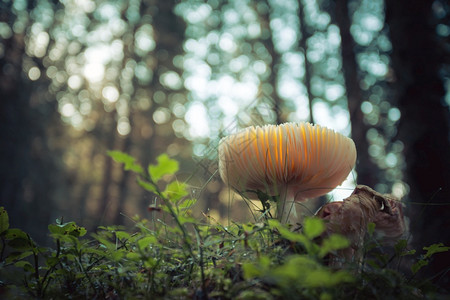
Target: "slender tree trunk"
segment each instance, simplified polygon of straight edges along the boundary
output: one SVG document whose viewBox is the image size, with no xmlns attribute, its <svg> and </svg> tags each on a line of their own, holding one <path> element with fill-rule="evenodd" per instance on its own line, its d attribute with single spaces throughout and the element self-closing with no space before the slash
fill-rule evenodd
<svg viewBox="0 0 450 300">
<path fill-rule="evenodd" d="M 100 203 L 97 215 L 102 217 L 96 221 L 98 221 L 97 225 L 101 225 L 105 220 L 105 218 L 108 218 L 108 208 L 112 200 L 110 191 L 113 183 L 112 176 L 113 164 L 113 160 L 109 156 L 104 155 L 103 175 L 100 198 Z M 107 120 L 104 124 L 104 128 L 103 132 L 106 136 L 104 140 L 104 145 L 106 145 L 107 150 L 114 150 L 117 133 L 115 123 L 111 114 L 107 112 L 103 112 L 106 116 Z"/>
<path fill-rule="evenodd" d="M 121 213 L 123 213 L 125 209 L 125 204 L 127 200 L 128 192 L 128 180 L 130 175 L 130 171 L 125 171 L 122 167 L 121 171 L 122 173 L 122 177 L 118 185 L 119 189 L 118 207 L 115 213 L 114 224 L 123 224 Z M 129 152 L 131 145 L 131 134 L 129 134 L 124 139 L 121 151 L 125 153 Z M 133 126 L 130 115 L 130 125 Z"/>
<path fill-rule="evenodd" d="M 368 128 L 364 121 L 364 115 L 360 108 L 362 97 L 362 93 L 359 84 L 360 80 L 358 74 L 358 67 L 354 53 L 355 43 L 350 33 L 351 19 L 348 10 L 348 0 L 337 0 L 335 3 L 335 18 L 341 34 L 341 43 L 344 77 L 351 123 L 352 137 L 355 142 L 358 154 L 356 169 L 358 177 L 358 183 L 373 187 L 378 183 L 377 176 L 379 169 L 371 160 L 368 151 L 369 144 L 366 138 L 366 133 Z"/>
<path fill-rule="evenodd" d="M 35 240 L 44 243 L 47 239 L 46 229 L 55 211 L 55 191 L 59 188 L 63 177 L 57 167 L 58 154 L 52 151 L 49 141 L 52 137 L 50 127 L 55 128 L 59 125 L 55 103 L 40 100 L 46 96 L 46 92 L 49 82 L 44 75 L 32 82 L 24 71 L 30 67 L 23 64 L 26 53 L 27 37 L 24 33 L 13 33 L 9 38 L 1 39 L 3 53 L 0 57 L 0 199 L 0 206 L 4 206 L 10 217 L 11 227 L 19 227 L 31 234 Z M 0 20 L 12 28 L 16 17 L 12 11 L 12 2 L 1 5 L 11 13 L 4 13 L 0 15 Z M 33 58 L 33 63 L 40 69 L 41 74 L 45 74 L 41 59 Z M 25 14 L 23 20 L 28 28 L 32 23 L 31 18 Z M 34 10 L 34 4 L 29 3 L 28 11 Z"/>
<path fill-rule="evenodd" d="M 273 103 L 273 108 L 275 115 L 275 124 L 282 124 L 285 120 L 283 115 L 282 106 L 282 101 L 279 96 L 277 92 L 278 87 L 277 78 L 278 71 L 280 60 L 279 54 L 277 52 L 274 45 L 272 35 L 273 37 L 272 31 L 270 27 L 270 14 L 269 12 L 265 14 L 261 14 L 261 25 L 267 30 L 271 33 L 267 38 L 261 41 L 264 45 L 268 51 L 272 59 L 269 66 L 270 70 L 270 75 L 268 81 L 272 87 L 272 93 L 269 95 L 267 95 Z M 271 7 L 267 0 L 263 0 L 268 7 Z"/>
<path fill-rule="evenodd" d="M 401 112 L 401 117 L 398 129 L 398 137 L 405 145 L 406 172 L 405 177 L 410 189 L 409 198 L 410 204 L 409 215 L 413 241 L 417 249 L 439 241 L 450 245 L 450 164 L 449 123 L 450 118 L 448 107 L 443 107 L 445 91 L 442 78 L 439 73 L 449 54 L 438 41 L 435 26 L 437 21 L 433 16 L 432 7 L 433 1 L 386 0 L 386 21 L 389 26 L 391 41 L 393 46 L 392 61 L 396 80 L 394 84 L 397 92 L 397 105 Z M 440 273 L 447 269 L 446 279 L 438 282 L 444 285 L 450 283 L 448 268 L 450 264 L 450 253 L 436 254 L 435 260 L 424 270 L 430 270 L 429 275 L 438 275 L 435 279 L 441 279 Z"/>
<path fill-rule="evenodd" d="M 314 123 L 313 110 L 312 103 L 311 82 L 310 65 L 307 59 L 307 40 L 310 36 L 306 27 L 305 18 L 304 6 L 303 1 L 299 0 L 298 2 L 299 8 L 299 16 L 300 26 L 301 38 L 299 41 L 299 45 L 303 53 L 305 73 L 304 78 L 304 84 L 306 88 L 309 106 L 310 120 L 311 123 Z"/>
</svg>

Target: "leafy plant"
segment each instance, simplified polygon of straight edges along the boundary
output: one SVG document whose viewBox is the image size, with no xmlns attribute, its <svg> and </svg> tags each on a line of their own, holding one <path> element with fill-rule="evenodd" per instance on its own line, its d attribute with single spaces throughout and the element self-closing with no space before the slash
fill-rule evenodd
<svg viewBox="0 0 450 300">
<path fill-rule="evenodd" d="M 191 215 L 191 209 L 197 200 L 190 197 L 189 188 L 186 183 L 172 179 L 179 168 L 179 163 L 164 154 L 158 157 L 156 163 L 144 168 L 132 157 L 122 152 L 110 151 L 109 155 L 116 161 L 124 164 L 124 168 L 136 174 L 139 185 L 158 198 L 160 204 L 149 207 L 150 211 L 156 211 L 170 217 L 151 220 L 133 216 L 134 227 L 130 228 L 119 226 L 99 226 L 95 232 L 90 232 L 73 222 L 63 222 L 62 218 L 47 227 L 54 243 L 52 247 L 39 247 L 28 234 L 17 228 L 10 228 L 8 212 L 0 206 L 0 295 L 7 298 L 26 299 L 30 298 L 57 299 L 65 298 L 110 299 L 160 298 L 229 299 L 352 299 L 419 298 L 423 295 L 433 295 L 432 291 L 418 285 L 413 276 L 424 268 L 435 253 L 447 251 L 450 248 L 438 243 L 424 248 L 424 252 L 411 267 L 413 275 L 408 277 L 391 262 L 416 255 L 415 250 L 408 249 L 407 240 L 401 240 L 394 246 L 392 256 L 383 252 L 373 235 L 376 225 L 368 224 L 369 238 L 365 246 L 366 255 L 362 266 L 349 264 L 337 269 L 327 265 L 327 257 L 349 247 L 349 242 L 345 237 L 335 234 L 324 236 L 326 226 L 322 220 L 312 217 L 305 219 L 298 230 L 279 223 L 265 211 L 260 223 L 233 223 L 229 226 L 223 226 L 208 215 L 199 220 Z M 268 197 L 264 209 L 270 208 Z"/>
</svg>

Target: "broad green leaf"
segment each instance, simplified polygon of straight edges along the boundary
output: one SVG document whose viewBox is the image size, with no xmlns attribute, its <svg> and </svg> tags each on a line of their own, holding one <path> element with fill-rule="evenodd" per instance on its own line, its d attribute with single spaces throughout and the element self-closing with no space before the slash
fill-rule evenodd
<svg viewBox="0 0 450 300">
<path fill-rule="evenodd" d="M 184 183 L 176 181 L 173 181 L 166 186 L 166 188 L 163 193 L 163 196 L 170 200 L 172 202 L 176 202 L 189 194 L 187 190 L 187 185 Z"/>
<path fill-rule="evenodd" d="M 140 261 L 142 256 L 137 253 L 133 252 L 129 252 L 128 254 L 127 252 L 126 258 L 133 261 Z"/>
<path fill-rule="evenodd" d="M 270 258 L 269 260 L 269 258 L 265 256 L 261 256 L 260 260 L 256 263 L 244 263 L 242 266 L 243 271 L 245 279 L 249 279 L 257 277 L 262 276 L 269 271 Z"/>
<path fill-rule="evenodd" d="M 63 227 L 61 227 L 61 225 L 50 224 L 49 226 L 48 224 L 48 228 L 50 232 L 50 233 L 55 234 L 59 234 L 63 235 L 65 231 Z"/>
<path fill-rule="evenodd" d="M 443 243 L 439 243 L 437 244 L 433 244 L 428 247 L 424 247 L 423 249 L 427 251 L 425 255 L 425 258 L 428 258 L 432 256 L 433 254 L 443 252 L 447 252 L 450 248 L 443 245 Z"/>
<path fill-rule="evenodd" d="M 197 220 L 192 217 L 180 215 L 179 214 L 178 219 L 181 224 L 190 223 L 196 223 Z"/>
<path fill-rule="evenodd" d="M 141 250 L 143 250 L 151 244 L 156 244 L 157 242 L 157 238 L 153 236 L 147 236 L 137 241 L 138 245 Z"/>
<path fill-rule="evenodd" d="M 21 260 L 33 254 L 33 251 L 32 251 L 28 250 L 30 251 L 18 252 L 14 252 L 8 255 L 5 260 L 6 263 L 10 263 L 16 260 Z"/>
<path fill-rule="evenodd" d="M 11 228 L 13 229 L 8 229 L 6 233 L 5 238 L 8 240 L 10 240 L 18 238 L 24 239 L 28 239 L 28 237 L 26 233 L 21 230 L 16 228 Z"/>
<path fill-rule="evenodd" d="M 243 230 L 248 233 L 251 233 L 253 231 L 254 225 L 254 224 L 249 223 L 247 224 L 242 224 Z"/>
<path fill-rule="evenodd" d="M 278 220 L 271 219 L 269 220 L 268 221 L 269 227 L 272 229 L 277 229 L 282 237 L 288 240 L 295 242 L 299 242 L 305 245 L 305 246 L 310 244 L 311 243 L 309 239 L 304 235 L 300 233 L 298 233 L 292 232 L 281 224 L 280 224 Z"/>
<path fill-rule="evenodd" d="M 324 232 L 326 228 L 324 223 L 323 220 L 315 217 L 310 217 L 305 219 L 303 226 L 303 231 L 306 236 L 311 240 L 319 236 Z"/>
<path fill-rule="evenodd" d="M 120 239 L 128 239 L 130 238 L 130 234 L 124 231 L 116 231 L 115 233 L 117 238 Z"/>
<path fill-rule="evenodd" d="M 320 268 L 322 269 L 313 270 L 309 272 L 304 281 L 305 286 L 310 287 L 318 287 L 322 288 L 327 287 L 332 287 L 340 284 L 346 282 L 352 282 L 353 278 L 350 274 L 343 270 L 335 272 L 331 272 L 330 269 L 324 269 Z"/>
<path fill-rule="evenodd" d="M 3 208 L 5 207 L 0 207 L 0 234 L 6 231 L 9 227 L 9 219 L 7 211 Z"/>
<path fill-rule="evenodd" d="M 349 243 L 348 239 L 341 235 L 337 234 L 333 234 L 323 240 L 322 245 L 320 248 L 319 253 L 319 257 L 323 257 L 327 254 L 331 252 L 349 247 L 350 243 Z"/>
<path fill-rule="evenodd" d="M 6 232 L 6 240 L 8 240 L 8 244 L 10 247 L 20 251 L 32 250 L 35 246 L 26 233 L 19 229 L 14 228 L 12 229 L 8 229 Z"/>
<path fill-rule="evenodd" d="M 157 162 L 159 162 L 155 165 L 151 165 L 148 167 L 148 171 L 151 178 L 154 183 L 158 182 L 164 175 L 169 174 L 173 174 L 177 172 L 179 167 L 178 161 L 172 159 L 166 154 L 162 154 L 157 157 Z"/>
<path fill-rule="evenodd" d="M 143 180 L 139 178 L 138 177 L 137 181 L 140 186 L 146 190 L 155 193 L 157 193 L 157 188 L 153 184 Z"/>
<path fill-rule="evenodd" d="M 107 153 L 109 156 L 113 158 L 113 160 L 119 163 L 123 163 L 124 164 L 124 168 L 125 170 L 129 170 L 135 172 L 139 174 L 143 174 L 143 169 L 137 162 L 136 164 L 135 158 L 127 154 L 120 151 L 108 151 Z"/>
<path fill-rule="evenodd" d="M 119 261 L 124 257 L 125 253 L 122 251 L 112 251 L 111 255 L 111 259 L 114 261 L 118 262 Z"/>
<path fill-rule="evenodd" d="M 95 248 L 88 247 L 83 251 L 86 253 L 93 254 L 98 256 L 101 257 L 105 255 L 105 251 L 104 250 L 100 250 Z"/>
<path fill-rule="evenodd" d="M 29 272 L 34 272 L 34 269 L 32 265 L 27 261 L 19 261 L 14 264 L 14 265 L 19 268 L 23 268 L 24 271 Z"/>
<path fill-rule="evenodd" d="M 93 235 L 96 240 L 101 243 L 101 245 L 105 246 L 107 249 L 116 251 L 116 244 L 111 242 L 104 238 L 97 235 Z"/>
<path fill-rule="evenodd" d="M 76 237 L 80 237 L 85 235 L 87 231 L 84 227 L 77 226 L 75 222 L 67 222 L 69 223 L 59 224 L 50 224 L 48 227 L 50 233 L 60 235 L 65 235 L 69 234 Z"/>
</svg>

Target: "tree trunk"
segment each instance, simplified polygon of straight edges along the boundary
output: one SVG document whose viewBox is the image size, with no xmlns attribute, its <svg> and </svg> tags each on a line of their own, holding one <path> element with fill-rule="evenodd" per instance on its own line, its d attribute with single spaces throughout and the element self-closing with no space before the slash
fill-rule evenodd
<svg viewBox="0 0 450 300">
<path fill-rule="evenodd" d="M 439 42 L 433 21 L 437 22 L 433 15 L 432 9 L 433 1 L 386 0 L 386 21 L 389 26 L 391 41 L 393 46 L 392 61 L 396 80 L 394 84 L 397 92 L 397 105 L 401 112 L 401 117 L 398 129 L 398 137 L 405 145 L 404 155 L 407 164 L 405 178 L 410 188 L 409 198 L 409 214 L 413 243 L 417 249 L 439 242 L 443 242 L 449 245 L 450 239 L 450 174 L 449 113 L 448 108 L 443 106 L 445 91 L 442 78 L 439 73 L 445 61 L 445 50 Z M 429 271 L 428 276 L 437 275 L 440 284 L 446 285 L 450 284 L 448 271 L 445 279 L 440 277 L 440 273 L 450 265 L 450 256 L 447 252 L 435 255 L 435 259 L 425 270 Z"/>
<path fill-rule="evenodd" d="M 271 57 L 271 61 L 269 67 L 270 71 L 270 75 L 268 79 L 268 83 L 272 86 L 272 93 L 268 96 L 273 104 L 273 108 L 275 115 L 275 124 L 280 124 L 285 122 L 282 109 L 282 101 L 279 96 L 277 91 L 278 87 L 277 78 L 280 59 L 279 54 L 276 50 L 273 41 L 273 35 L 272 31 L 270 27 L 270 13 L 268 12 L 265 14 L 261 14 L 260 17 L 261 26 L 270 32 L 269 36 L 261 41 L 269 52 Z M 270 8 L 270 3 L 266 0 L 264 0 L 265 4 Z"/>
<path fill-rule="evenodd" d="M 303 1 L 299 0 L 298 2 L 299 8 L 299 18 L 301 37 L 299 41 L 299 46 L 303 52 L 304 62 L 305 73 L 303 82 L 305 86 L 307 94 L 309 106 L 309 111 L 310 117 L 309 119 L 311 123 L 314 123 L 313 110 L 312 104 L 311 81 L 310 69 L 310 65 L 307 59 L 307 40 L 310 36 L 306 27 L 305 18 L 304 6 Z"/>
<path fill-rule="evenodd" d="M 369 144 L 366 137 L 366 133 L 369 128 L 364 121 L 364 115 L 360 108 L 362 97 L 362 93 L 359 84 L 360 80 L 358 74 L 358 66 L 356 60 L 354 51 L 355 47 L 355 43 L 350 33 L 351 19 L 348 10 L 348 0 L 337 0 L 335 4 L 335 18 L 341 34 L 341 46 L 344 76 L 351 124 L 352 137 L 355 143 L 358 153 L 356 168 L 358 184 L 361 184 L 373 187 L 378 183 L 377 176 L 379 169 L 377 165 L 371 160 L 368 151 Z"/>
</svg>

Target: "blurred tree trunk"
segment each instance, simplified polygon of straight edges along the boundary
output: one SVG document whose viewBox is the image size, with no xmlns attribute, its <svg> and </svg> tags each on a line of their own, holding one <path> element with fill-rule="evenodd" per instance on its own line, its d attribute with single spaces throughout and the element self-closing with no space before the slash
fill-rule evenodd
<svg viewBox="0 0 450 300">
<path fill-rule="evenodd" d="M 104 156 L 103 172 L 102 174 L 101 193 L 99 199 L 99 206 L 97 216 L 101 216 L 101 218 L 97 219 L 98 224 L 97 222 L 96 226 L 102 225 L 110 219 L 108 211 L 109 207 L 112 203 L 113 199 L 111 192 L 111 189 L 113 185 L 113 160 L 104 153 L 101 154 Z M 101 132 L 102 136 L 98 138 L 102 145 L 105 145 L 107 150 L 111 150 L 115 149 L 116 141 L 118 135 L 115 122 L 114 117 L 111 113 L 107 112 L 103 112 L 104 118 L 104 122 L 103 127 Z"/>
<path fill-rule="evenodd" d="M 268 95 L 262 95 L 269 97 L 273 104 L 273 108 L 275 115 L 275 124 L 280 124 L 285 122 L 282 109 L 282 101 L 279 96 L 277 92 L 278 86 L 277 80 L 278 69 L 280 61 L 280 56 L 277 52 L 274 45 L 273 40 L 273 34 L 272 30 L 270 26 L 270 10 L 266 13 L 260 14 L 260 18 L 261 26 L 271 34 L 267 38 L 260 40 L 264 45 L 268 51 L 271 57 L 271 61 L 269 66 L 270 74 L 268 79 L 268 83 L 273 87 L 272 92 Z M 267 0 L 261 1 L 264 2 L 269 8 L 270 6 Z"/>
<path fill-rule="evenodd" d="M 3 46 L 3 52 L 0 58 L 0 171 L 0 206 L 4 206 L 10 215 L 11 227 L 18 227 L 28 232 L 36 240 L 42 244 L 47 240 L 47 225 L 56 214 L 54 197 L 61 187 L 63 178 L 58 167 L 59 159 L 58 153 L 52 144 L 53 134 L 58 134 L 60 126 L 55 103 L 45 100 L 49 97 L 47 89 L 49 83 L 45 75 L 45 70 L 40 59 L 36 58 L 30 58 L 25 62 L 27 37 L 24 33 L 13 33 L 10 38 L 0 40 Z M 30 67 L 30 63 L 39 68 L 42 75 L 35 81 L 31 81 L 26 73 Z M 0 15 L 0 22 L 4 22 L 12 27 L 16 16 L 12 13 Z M 28 27 L 33 22 L 26 16 L 25 20 Z M 34 8 L 29 4 L 30 12 Z"/>
<path fill-rule="evenodd" d="M 450 166 L 449 123 L 450 118 L 448 108 L 443 106 L 445 91 L 442 78 L 439 74 L 449 53 L 438 40 L 435 27 L 438 21 L 433 15 L 432 9 L 433 1 L 386 0 L 386 21 L 390 29 L 391 41 L 393 46 L 392 61 L 396 80 L 394 84 L 397 92 L 397 105 L 401 112 L 401 117 L 398 129 L 398 137 L 405 145 L 404 155 L 407 164 L 405 178 L 410 188 L 409 201 L 415 203 L 410 205 L 409 213 L 410 223 L 414 245 L 419 249 L 432 243 L 443 242 L 449 245 L 450 239 Z M 430 271 L 429 275 L 437 275 L 450 267 L 450 256 L 448 252 L 436 255 L 435 259 L 427 269 Z M 448 273 L 445 281 L 441 280 L 440 284 L 450 286 Z"/>
<path fill-rule="evenodd" d="M 307 40 L 310 36 L 307 28 L 306 27 L 304 7 L 303 1 L 299 0 L 298 2 L 299 8 L 299 15 L 300 27 L 301 37 L 299 41 L 299 47 L 303 53 L 305 73 L 304 78 L 304 84 L 306 88 L 309 106 L 310 122 L 314 123 L 313 111 L 312 104 L 311 81 L 311 76 L 310 71 L 311 67 L 308 61 L 307 56 Z"/>
<path fill-rule="evenodd" d="M 362 100 L 362 94 L 359 83 L 360 79 L 358 75 L 358 67 L 354 51 L 355 47 L 355 43 L 350 32 L 351 20 L 348 8 L 348 0 L 337 0 L 333 11 L 335 19 L 340 31 L 341 37 L 341 46 L 344 76 L 351 124 L 352 136 L 357 148 L 358 154 L 356 168 L 358 184 L 362 184 L 373 187 L 378 183 L 377 177 L 379 170 L 378 166 L 371 160 L 368 151 L 369 144 L 366 137 L 366 133 L 369 128 L 364 121 L 364 115 L 360 108 Z"/>
</svg>

